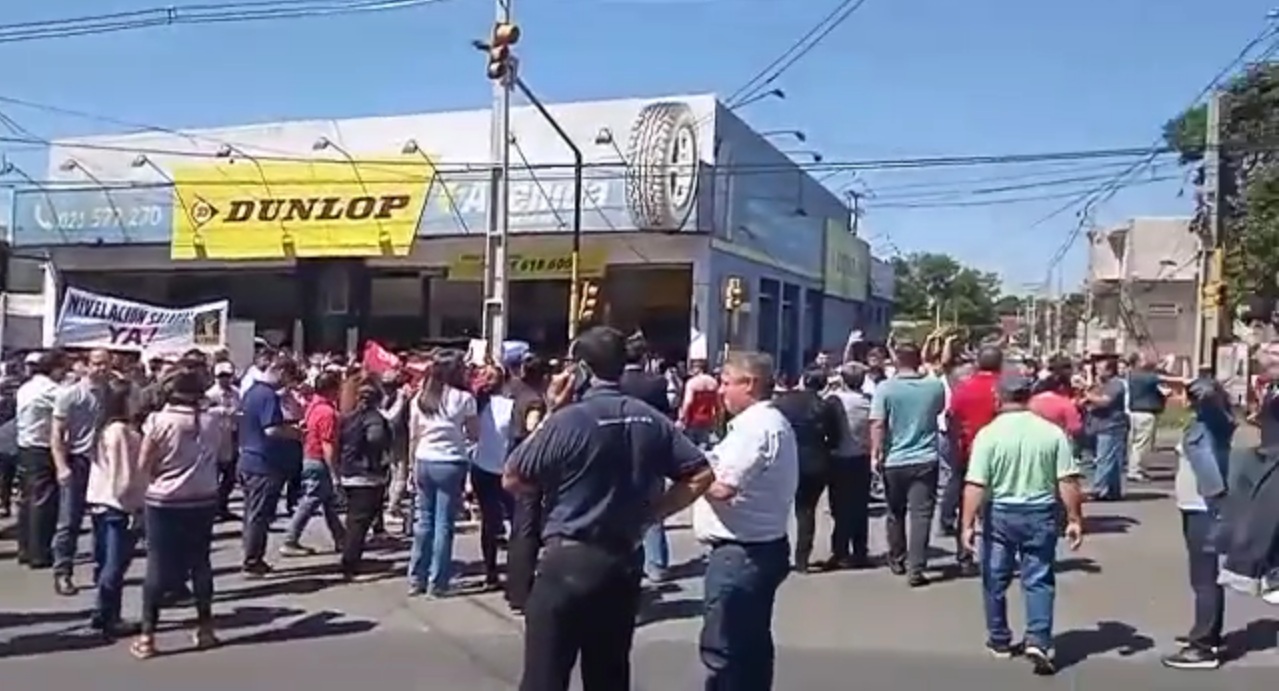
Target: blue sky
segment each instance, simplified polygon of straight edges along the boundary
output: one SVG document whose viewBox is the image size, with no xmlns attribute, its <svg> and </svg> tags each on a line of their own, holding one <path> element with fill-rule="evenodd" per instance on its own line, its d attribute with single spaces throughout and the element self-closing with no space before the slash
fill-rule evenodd
<svg viewBox="0 0 1279 691">
<path fill-rule="evenodd" d="M 1271 3 L 1258 0 L 1219 2 L 1210 12 L 1204 0 L 1076 0 L 1070 4 L 1011 0 L 869 0 L 861 10 L 777 82 L 788 98 L 763 100 L 740 111 L 758 129 L 801 128 L 827 160 L 1055 151 L 1143 146 L 1264 25 Z M 0 63 L 6 66 L 1 94 L 137 122 L 180 128 L 311 117 L 336 117 L 485 107 L 489 93 L 481 59 L 468 44 L 486 31 L 494 13 L 491 0 L 450 0 L 435 5 L 382 14 L 244 24 L 177 26 L 108 35 L 0 44 Z M 734 90 L 837 4 L 834 0 L 516 0 L 525 75 L 546 101 Z M 1039 180 L 1094 177 L 1109 171 L 1095 162 L 1053 172 L 1041 166 L 867 173 L 863 176 L 881 200 L 869 200 L 865 227 L 878 251 L 941 251 L 1003 276 L 1008 287 L 1043 280 L 1048 257 L 1077 221 L 1070 213 L 1030 230 L 1030 223 L 1062 204 L 1062 200 L 962 208 L 889 208 L 890 203 L 927 201 L 919 193 L 1014 184 L 1007 177 L 1027 172 Z M 1176 180 L 1127 188 L 1097 213 L 1101 223 L 1130 216 L 1187 213 L 1190 202 Z M 7 3 L 0 24 L 155 7 L 160 0 L 45 0 Z M 117 131 L 119 126 L 7 106 L 3 112 L 44 137 Z M 1082 279 L 1082 245 L 1065 262 L 1067 286 Z M 1008 193 L 1021 198 L 1084 189 L 1084 184 Z M 15 160 L 43 169 L 36 152 L 15 152 Z M 1170 165 L 1156 174 L 1171 177 L 1180 171 Z"/>
</svg>

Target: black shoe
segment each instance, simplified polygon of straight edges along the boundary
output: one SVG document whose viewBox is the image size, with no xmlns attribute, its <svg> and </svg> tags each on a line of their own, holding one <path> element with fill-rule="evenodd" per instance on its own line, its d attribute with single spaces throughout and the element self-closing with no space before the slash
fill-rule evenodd
<svg viewBox="0 0 1279 691">
<path fill-rule="evenodd" d="M 1174 643 L 1181 648 L 1194 647 L 1198 647 L 1202 648 L 1204 646 L 1195 646 L 1190 637 L 1184 635 L 1182 636 L 1178 636 L 1174 639 Z M 1215 654 L 1220 655 L 1223 649 L 1222 645 L 1213 645 L 1211 646 L 1207 646 L 1207 649 Z"/>
<path fill-rule="evenodd" d="M 262 562 L 258 562 L 244 565 L 242 572 L 244 578 L 251 580 L 257 580 L 265 578 L 271 575 L 273 571 L 272 567 Z"/>
<path fill-rule="evenodd" d="M 1164 666 L 1175 669 L 1197 669 L 1206 670 L 1219 668 L 1222 663 L 1219 652 L 1209 649 L 1187 645 L 1177 652 L 1163 657 L 1161 661 Z"/>
<path fill-rule="evenodd" d="M 1001 643 L 987 642 L 986 647 L 987 651 L 994 657 L 998 659 L 1010 659 L 1019 653 L 1018 649 L 1012 643 Z"/>
<path fill-rule="evenodd" d="M 1056 672 L 1056 667 L 1048 651 L 1035 645 L 1026 645 L 1023 649 L 1022 653 L 1031 663 L 1033 668 L 1034 674 L 1040 676 L 1053 676 Z"/>
<path fill-rule="evenodd" d="M 890 561 L 888 565 L 890 572 L 894 575 L 901 576 L 905 575 L 907 571 L 905 565 L 899 562 Z"/>
<path fill-rule="evenodd" d="M 980 576 L 980 569 L 974 560 L 962 560 L 958 562 L 958 576 L 961 578 L 974 578 Z"/>
<path fill-rule="evenodd" d="M 929 582 L 927 576 L 921 572 L 912 572 L 907 577 L 907 582 L 910 587 L 915 588 L 926 586 Z"/>
<path fill-rule="evenodd" d="M 54 589 L 57 594 L 61 596 L 68 597 L 78 594 L 79 590 L 73 581 L 70 575 L 58 575 L 54 577 Z"/>
</svg>

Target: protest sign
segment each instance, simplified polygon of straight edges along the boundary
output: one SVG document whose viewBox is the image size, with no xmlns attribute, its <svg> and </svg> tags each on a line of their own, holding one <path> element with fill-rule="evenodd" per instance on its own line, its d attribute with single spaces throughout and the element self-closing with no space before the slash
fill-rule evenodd
<svg viewBox="0 0 1279 691">
<path fill-rule="evenodd" d="M 105 348 L 115 350 L 148 351 L 162 350 L 180 352 L 193 348 L 207 348 L 225 345 L 225 340 L 229 302 L 224 300 L 182 308 L 169 308 L 102 295 L 74 288 L 68 288 L 63 298 L 56 325 L 55 344 L 60 347 L 81 348 Z"/>
</svg>

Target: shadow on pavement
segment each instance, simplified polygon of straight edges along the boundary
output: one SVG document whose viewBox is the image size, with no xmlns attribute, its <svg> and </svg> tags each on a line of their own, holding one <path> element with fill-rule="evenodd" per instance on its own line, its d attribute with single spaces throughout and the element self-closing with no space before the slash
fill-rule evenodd
<svg viewBox="0 0 1279 691">
<path fill-rule="evenodd" d="M 1144 491 L 1128 491 L 1115 503 L 1130 503 L 1162 500 L 1169 497 L 1171 493 L 1152 490 Z"/>
<path fill-rule="evenodd" d="M 245 587 L 221 590 L 215 593 L 215 602 L 241 601 L 292 595 L 308 595 L 337 586 L 349 585 L 339 576 L 337 564 L 322 564 L 312 566 L 276 571 L 269 577 Z M 365 583 L 394 578 L 403 571 L 395 568 L 395 562 L 366 560 L 363 572 Z"/>
<path fill-rule="evenodd" d="M 1054 646 L 1057 650 L 1057 665 L 1060 670 L 1064 670 L 1093 656 L 1116 652 L 1124 658 L 1152 649 L 1154 645 L 1153 639 L 1140 633 L 1133 627 L 1125 623 L 1113 621 L 1100 621 L 1095 629 L 1066 631 L 1056 636 Z"/>
<path fill-rule="evenodd" d="M 1133 527 L 1141 524 L 1139 520 L 1129 516 L 1119 515 L 1084 515 L 1084 534 L 1125 534 Z"/>
<path fill-rule="evenodd" d="M 1244 628 L 1230 633 L 1226 636 L 1225 645 L 1226 654 L 1229 660 L 1233 661 L 1244 657 L 1251 653 L 1263 652 L 1274 649 L 1279 648 L 1279 621 L 1269 619 L 1252 621 Z"/>
<path fill-rule="evenodd" d="M 87 609 L 76 611 L 0 612 L 0 629 L 17 628 L 50 624 L 65 623 L 75 621 L 87 621 L 92 614 L 92 610 Z"/>
<path fill-rule="evenodd" d="M 223 647 L 305 640 L 351 635 L 368 632 L 376 628 L 377 623 L 369 620 L 351 619 L 344 619 L 345 615 L 340 612 L 327 610 L 308 615 L 283 627 L 269 629 L 248 635 L 230 638 L 224 641 Z"/>
<path fill-rule="evenodd" d="M 1101 566 L 1095 560 L 1085 557 L 1068 557 L 1068 558 L 1056 560 L 1055 569 L 1056 574 L 1073 573 L 1100 574 L 1103 570 Z"/>
</svg>

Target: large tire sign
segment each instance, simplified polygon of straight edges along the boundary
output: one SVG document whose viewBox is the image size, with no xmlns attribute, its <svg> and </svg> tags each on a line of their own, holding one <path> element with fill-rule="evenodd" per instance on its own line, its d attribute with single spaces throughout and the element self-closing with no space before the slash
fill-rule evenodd
<svg viewBox="0 0 1279 691">
<path fill-rule="evenodd" d="M 639 112 L 632 127 L 628 144 L 625 183 L 627 206 L 636 229 L 670 232 L 682 230 L 696 204 L 700 157 L 697 132 L 698 124 L 690 107 L 683 102 L 656 102 L 648 105 Z"/>
</svg>

